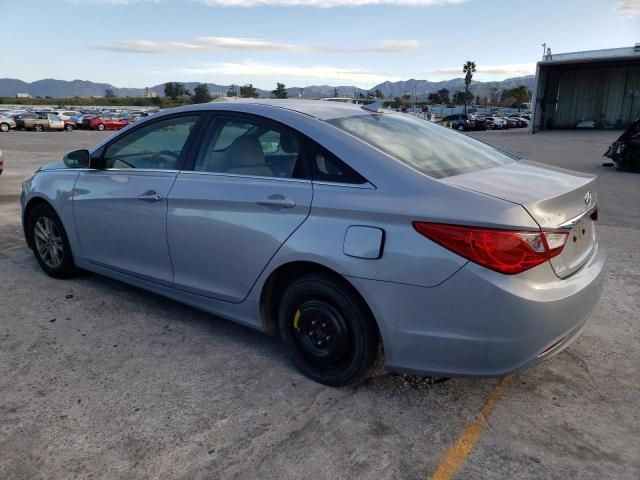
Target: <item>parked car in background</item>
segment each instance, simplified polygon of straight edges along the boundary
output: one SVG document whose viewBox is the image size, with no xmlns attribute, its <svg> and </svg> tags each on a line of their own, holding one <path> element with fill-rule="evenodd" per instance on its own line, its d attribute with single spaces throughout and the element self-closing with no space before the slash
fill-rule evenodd
<svg viewBox="0 0 640 480">
<path fill-rule="evenodd" d="M 85 114 L 81 113 L 77 113 L 71 117 L 71 120 L 75 122 L 76 126 L 75 128 L 81 128 L 83 119 L 85 116 Z"/>
<path fill-rule="evenodd" d="M 136 121 L 142 118 L 149 116 L 149 113 L 145 112 L 133 111 L 135 112 L 131 112 L 129 118 L 132 121 Z"/>
<path fill-rule="evenodd" d="M 508 128 L 507 123 L 503 118 L 495 116 L 486 116 L 485 120 L 489 129 L 504 129 Z"/>
<path fill-rule="evenodd" d="M 2 116 L 4 115 L 0 114 L 0 132 L 7 132 L 12 129 L 16 129 L 16 123 L 13 117 L 10 115 Z"/>
<path fill-rule="evenodd" d="M 75 121 L 71 119 L 65 119 L 64 121 L 63 119 L 64 125 L 64 130 L 69 132 L 74 130 L 75 128 L 76 130 L 77 125 Z"/>
<path fill-rule="evenodd" d="M 512 119 L 516 121 L 518 125 L 517 126 L 521 128 L 523 127 L 527 127 L 529 124 L 528 120 L 525 119 L 517 115 L 510 115 L 509 118 Z"/>
<path fill-rule="evenodd" d="M 518 128 L 520 125 L 519 121 L 516 120 L 516 119 L 509 117 L 504 117 L 504 121 L 506 122 L 507 126 L 507 128 Z"/>
<path fill-rule="evenodd" d="M 488 129 L 487 123 L 483 117 L 476 115 L 472 115 L 474 116 L 470 116 L 471 128 L 472 130 L 477 131 L 483 131 Z"/>
<path fill-rule="evenodd" d="M 57 111 L 50 112 L 53 113 L 57 114 L 62 120 L 68 120 L 72 119 L 73 116 L 78 114 L 81 112 L 69 110 L 57 110 Z"/>
<path fill-rule="evenodd" d="M 371 110 L 355 105 L 307 100 L 256 100 L 249 103 L 234 102 L 192 105 L 153 115 L 106 139 L 91 149 L 71 152 L 61 161 L 42 167 L 23 183 L 21 200 L 23 225 L 27 243 L 44 272 L 54 277 L 71 277 L 79 267 L 135 285 L 269 333 L 280 332 L 284 350 L 303 373 L 316 381 L 337 387 L 362 380 L 382 352 L 388 370 L 442 376 L 500 376 L 538 364 L 562 351 L 578 337 L 598 302 L 603 287 L 605 254 L 596 237 L 597 199 L 594 176 L 528 162 L 469 137 L 409 115 Z"/>
<path fill-rule="evenodd" d="M 105 116 L 99 115 L 101 116 L 84 116 L 82 123 L 82 128 L 93 130 L 119 130 L 129 125 L 130 121 L 121 117 Z"/>
<path fill-rule="evenodd" d="M 65 123 L 58 115 L 48 112 L 36 112 L 34 113 L 20 115 L 16 117 L 16 125 L 18 129 L 31 130 L 38 132 L 45 130 L 65 130 Z"/>
<path fill-rule="evenodd" d="M 466 131 L 472 129 L 472 125 L 468 114 L 453 114 L 453 115 L 449 115 L 443 118 L 440 123 L 445 126 L 452 128 L 459 131 Z"/>
</svg>

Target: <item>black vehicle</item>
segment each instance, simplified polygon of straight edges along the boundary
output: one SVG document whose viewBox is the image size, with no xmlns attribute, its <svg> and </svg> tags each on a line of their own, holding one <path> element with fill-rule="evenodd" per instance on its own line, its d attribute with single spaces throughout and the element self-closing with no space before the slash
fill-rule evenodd
<svg viewBox="0 0 640 480">
<path fill-rule="evenodd" d="M 616 141 L 611 144 L 604 156 L 612 159 L 615 162 L 617 169 L 635 172 L 640 172 L 640 119 L 636 119 Z"/>
<path fill-rule="evenodd" d="M 488 129 L 489 128 L 487 123 L 485 119 L 481 117 L 477 116 L 471 118 L 471 129 L 475 131 L 484 131 Z"/>
<path fill-rule="evenodd" d="M 444 125 L 462 132 L 463 131 L 471 130 L 472 126 L 471 121 L 468 115 L 464 114 L 456 114 L 450 115 L 442 119 L 441 123 Z"/>
</svg>

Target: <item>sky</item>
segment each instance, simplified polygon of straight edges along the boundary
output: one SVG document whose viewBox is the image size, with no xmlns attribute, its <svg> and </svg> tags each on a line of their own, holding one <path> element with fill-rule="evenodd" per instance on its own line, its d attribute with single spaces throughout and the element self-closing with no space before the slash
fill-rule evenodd
<svg viewBox="0 0 640 480">
<path fill-rule="evenodd" d="M 460 77 L 462 64 L 471 59 L 479 66 L 474 80 L 497 80 L 535 73 L 535 63 L 541 58 L 544 42 L 556 53 L 631 46 L 640 41 L 640 0 L 345 0 L 0 0 L 0 77 L 31 81 L 47 78 L 104 82 L 120 87 L 145 87 L 172 81 L 193 81 L 223 84 L 252 84 L 260 88 L 273 89 L 278 81 L 290 87 L 317 84 L 352 85 L 368 89 L 385 80 L 425 79 L 435 81 Z"/>
</svg>

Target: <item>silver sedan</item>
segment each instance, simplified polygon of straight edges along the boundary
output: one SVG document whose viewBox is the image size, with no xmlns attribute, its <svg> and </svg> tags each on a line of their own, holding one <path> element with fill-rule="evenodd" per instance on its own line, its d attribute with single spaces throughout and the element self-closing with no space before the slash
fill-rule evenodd
<svg viewBox="0 0 640 480">
<path fill-rule="evenodd" d="M 367 107 L 320 101 L 255 101 L 194 105 L 171 110 L 138 121 L 90 149 L 67 153 L 64 161 L 41 168 L 23 184 L 22 199 L 24 236 L 44 272 L 63 279 L 85 269 L 141 287 L 268 333 L 280 333 L 284 348 L 304 375 L 335 387 L 361 381 L 381 354 L 387 370 L 442 376 L 496 376 L 531 366 L 560 352 L 580 334 L 601 294 L 605 256 L 596 238 L 597 200 L 593 177 L 529 162 L 461 134 L 414 117 Z"/>
</svg>

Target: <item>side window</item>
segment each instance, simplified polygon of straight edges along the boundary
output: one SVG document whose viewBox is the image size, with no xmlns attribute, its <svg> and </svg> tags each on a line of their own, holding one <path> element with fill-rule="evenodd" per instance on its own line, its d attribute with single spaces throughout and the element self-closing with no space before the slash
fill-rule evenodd
<svg viewBox="0 0 640 480">
<path fill-rule="evenodd" d="M 168 119 L 152 123 L 124 135 L 108 146 L 104 152 L 104 168 L 135 168 L 172 170 L 177 168 L 178 159 L 187 140 L 199 117 L 195 115 Z"/>
<path fill-rule="evenodd" d="M 301 153 L 300 141 L 297 136 L 272 124 L 251 118 L 231 117 L 221 117 L 214 120 L 209 127 L 194 167 L 197 171 L 284 178 L 305 178 L 305 171 Z"/>
<path fill-rule="evenodd" d="M 366 183 L 366 179 L 359 174 L 336 156 L 321 146 L 315 144 L 311 154 L 313 177 L 314 180 L 337 183 L 352 184 L 361 184 Z"/>
</svg>

